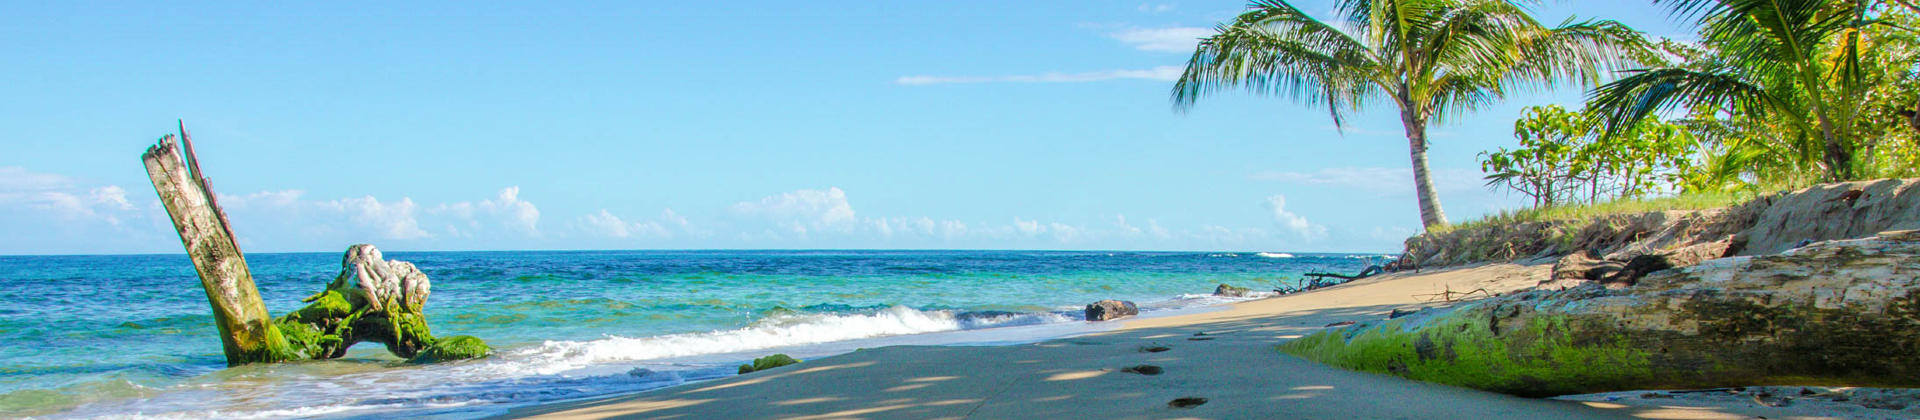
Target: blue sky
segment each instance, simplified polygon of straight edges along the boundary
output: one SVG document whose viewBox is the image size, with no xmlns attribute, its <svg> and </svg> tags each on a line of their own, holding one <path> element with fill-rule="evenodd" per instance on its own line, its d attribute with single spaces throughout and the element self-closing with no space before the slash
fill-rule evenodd
<svg viewBox="0 0 1920 420">
<path fill-rule="evenodd" d="M 357 242 L 398 250 L 869 248 L 1192 250 L 1387 252 L 1417 230 L 1403 135 L 1390 108 L 1357 115 L 1343 137 L 1320 109 L 1244 94 L 1219 95 L 1180 115 L 1166 101 L 1171 79 L 1205 29 L 1244 10 L 1238 1 L 726 2 L 543 2 L 488 6 L 463 2 L 10 2 L 0 8 L 0 51 L 6 51 L 0 118 L 9 132 L 0 152 L 0 254 L 178 253 L 180 248 L 137 155 L 184 118 L 246 251 L 337 251 Z M 1579 89 L 1518 95 L 1497 106 L 1435 129 L 1432 161 L 1446 209 L 1456 222 L 1522 202 L 1480 186 L 1476 153 L 1512 143 L 1511 123 L 1524 105 L 1579 102 Z M 1577 2 L 1543 4 L 1537 16 L 1555 22 L 1572 15 L 1620 20 L 1657 36 L 1688 33 L 1647 2 Z M 1324 11 L 1332 2 L 1307 0 L 1302 8 Z"/>
</svg>

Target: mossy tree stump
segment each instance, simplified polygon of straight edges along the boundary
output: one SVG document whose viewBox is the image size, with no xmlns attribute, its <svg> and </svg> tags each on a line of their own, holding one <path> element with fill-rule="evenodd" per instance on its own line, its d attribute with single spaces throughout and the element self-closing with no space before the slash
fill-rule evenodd
<svg viewBox="0 0 1920 420">
<path fill-rule="evenodd" d="M 165 136 L 141 156 L 159 198 L 168 213 L 197 272 L 210 303 L 228 365 L 342 357 L 349 346 L 362 341 L 381 342 L 394 354 L 419 363 L 485 356 L 491 350 L 477 338 L 462 336 L 435 341 L 422 313 L 429 288 L 427 277 L 409 263 L 383 260 L 372 245 L 351 246 L 343 260 L 341 273 L 320 293 L 306 299 L 309 305 L 275 320 L 270 318 L 232 231 L 207 178 L 200 172 L 191 142 L 183 127 L 179 144 L 172 135 Z"/>
</svg>

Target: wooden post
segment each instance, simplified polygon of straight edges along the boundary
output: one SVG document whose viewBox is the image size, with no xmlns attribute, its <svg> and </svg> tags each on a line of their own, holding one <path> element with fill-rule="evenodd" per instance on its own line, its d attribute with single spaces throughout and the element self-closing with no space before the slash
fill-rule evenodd
<svg viewBox="0 0 1920 420">
<path fill-rule="evenodd" d="M 189 256 L 195 266 L 212 308 L 215 320 L 222 337 L 224 351 L 229 366 L 260 362 L 278 362 L 297 358 L 267 312 L 223 212 L 219 207 L 208 182 L 199 171 L 190 140 L 182 125 L 181 138 L 186 144 L 184 160 L 173 135 L 167 135 L 143 154 L 142 158 L 161 202 L 167 210 Z"/>
</svg>

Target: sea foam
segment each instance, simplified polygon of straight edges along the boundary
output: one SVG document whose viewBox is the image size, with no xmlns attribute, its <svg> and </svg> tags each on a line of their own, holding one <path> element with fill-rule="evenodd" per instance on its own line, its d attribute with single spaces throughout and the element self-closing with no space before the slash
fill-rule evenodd
<svg viewBox="0 0 1920 420">
<path fill-rule="evenodd" d="M 618 336 L 586 341 L 552 341 L 497 356 L 502 368 L 521 370 L 536 374 L 551 374 L 600 363 L 649 360 L 737 352 L 869 338 L 938 332 L 1068 322 L 1076 320 L 1068 316 L 1055 313 L 965 313 L 942 310 L 923 311 L 903 306 L 896 306 L 869 313 L 843 314 L 782 314 L 760 320 L 745 328 L 730 330 L 631 338 Z"/>
</svg>

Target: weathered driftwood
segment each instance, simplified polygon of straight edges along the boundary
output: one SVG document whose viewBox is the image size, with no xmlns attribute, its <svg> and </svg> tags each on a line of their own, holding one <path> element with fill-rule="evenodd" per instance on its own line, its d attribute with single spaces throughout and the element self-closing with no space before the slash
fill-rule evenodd
<svg viewBox="0 0 1920 420">
<path fill-rule="evenodd" d="M 290 361 L 294 357 L 280 331 L 273 326 L 239 248 L 206 180 L 199 172 L 183 129 L 182 140 L 188 143 L 185 157 L 170 134 L 144 153 L 142 158 L 161 202 L 168 212 L 188 254 L 194 264 L 213 310 L 229 366 L 258 362 Z"/>
<path fill-rule="evenodd" d="M 310 359 L 341 358 L 352 344 L 370 341 L 383 344 L 391 353 L 414 362 L 434 362 L 483 356 L 491 350 L 479 339 L 468 336 L 457 336 L 436 340 L 427 324 L 422 310 L 430 290 L 429 278 L 408 262 L 384 260 L 379 250 L 371 245 L 360 244 L 350 247 L 343 258 L 340 272 L 325 290 L 303 300 L 310 304 L 277 320 L 276 324 L 296 352 Z"/>
<path fill-rule="evenodd" d="M 191 143 L 182 127 L 181 138 L 184 150 L 168 134 L 142 156 L 159 198 L 167 210 L 198 273 L 211 304 L 229 367 L 251 363 L 342 357 L 352 344 L 367 341 L 382 342 L 392 354 L 420 363 L 481 357 L 492 351 L 480 340 L 467 335 L 437 340 L 431 334 L 422 311 L 430 286 L 427 277 L 409 263 L 383 260 L 378 250 L 370 245 L 356 245 L 347 250 L 340 272 L 324 291 L 304 300 L 310 305 L 277 319 L 270 318 L 251 276 L 226 217 L 196 161 Z"/>
</svg>

